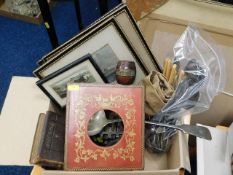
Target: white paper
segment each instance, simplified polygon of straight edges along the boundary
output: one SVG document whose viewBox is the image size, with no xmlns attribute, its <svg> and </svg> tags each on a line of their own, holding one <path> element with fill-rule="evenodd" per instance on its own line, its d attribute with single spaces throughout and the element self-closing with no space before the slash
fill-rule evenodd
<svg viewBox="0 0 233 175">
<path fill-rule="evenodd" d="M 39 79 L 30 77 L 13 77 L 7 94 L 1 114 L 0 119 L 0 165 L 29 165 L 29 161 L 32 143 L 38 119 L 39 113 L 45 113 L 49 106 L 49 100 L 43 93 L 36 85 L 35 82 Z"/>
</svg>

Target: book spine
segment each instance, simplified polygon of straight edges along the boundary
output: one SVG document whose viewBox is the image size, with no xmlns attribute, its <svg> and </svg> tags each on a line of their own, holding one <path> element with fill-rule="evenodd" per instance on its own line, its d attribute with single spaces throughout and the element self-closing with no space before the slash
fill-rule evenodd
<svg viewBox="0 0 233 175">
<path fill-rule="evenodd" d="M 66 109 L 66 113 L 65 128 L 65 137 L 64 152 L 64 169 L 67 169 L 67 148 L 68 150 L 67 145 L 68 134 L 67 132 L 69 131 L 68 126 L 69 117 L 70 109 L 70 90 L 68 90 L 67 93 Z M 67 85 L 67 89 L 68 87 L 70 85 Z"/>
<path fill-rule="evenodd" d="M 31 153 L 30 160 L 28 161 L 32 164 L 34 164 L 38 163 L 38 162 L 40 158 L 40 151 L 41 143 L 40 143 L 42 138 L 43 138 L 42 132 L 44 129 L 45 114 L 43 113 L 42 112 L 39 116 L 36 129 L 34 137 L 33 142 Z"/>
</svg>

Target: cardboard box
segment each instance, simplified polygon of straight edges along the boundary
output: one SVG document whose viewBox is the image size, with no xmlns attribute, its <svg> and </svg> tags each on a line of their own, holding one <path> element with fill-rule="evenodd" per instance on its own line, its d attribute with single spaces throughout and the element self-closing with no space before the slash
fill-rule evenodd
<svg viewBox="0 0 233 175">
<path fill-rule="evenodd" d="M 141 19 L 150 13 L 157 8 L 158 8 L 168 1 L 168 0 L 136 0 L 122 0 L 122 2 L 126 3 L 132 14 L 135 20 L 137 21 Z"/>
<path fill-rule="evenodd" d="M 202 28 L 206 30 L 209 35 L 214 39 L 222 54 L 225 57 L 227 77 L 224 92 L 220 93 L 214 100 L 209 110 L 201 114 L 192 117 L 191 123 L 200 123 L 212 126 L 223 123 L 228 123 L 232 122 L 233 110 L 232 106 L 233 102 L 233 76 L 232 78 L 233 71 L 232 67 L 233 63 L 232 55 L 233 55 L 233 8 L 220 6 L 201 2 L 186 0 L 181 1 L 177 0 L 169 0 L 168 2 L 148 15 L 139 22 L 142 32 L 152 52 L 158 60 L 160 65 L 162 65 L 165 58 L 173 54 L 173 47 L 176 41 L 186 28 L 187 24 L 191 23 L 195 23 Z"/>
<path fill-rule="evenodd" d="M 110 175 L 126 175 L 130 174 L 147 175 L 184 175 L 184 170 L 191 172 L 189 157 L 188 143 L 188 139 L 187 135 L 183 134 L 179 130 L 178 133 L 175 137 L 173 143 L 169 152 L 164 154 L 152 154 L 148 152 L 145 149 L 144 156 L 144 170 L 122 171 L 64 171 L 48 170 L 44 170 L 42 171 L 42 175 L 95 175 L 105 175 L 103 174 Z M 183 117 L 183 123 L 188 124 L 190 123 L 191 116 L 188 115 Z M 53 111 L 55 110 L 50 105 L 49 109 Z"/>
<path fill-rule="evenodd" d="M 13 77 L 8 92 L 3 108 L 0 119 L 0 138 L 2 141 L 0 152 L 0 165 L 29 165 L 29 161 L 32 143 L 33 143 L 33 138 L 39 113 L 48 111 L 48 105 L 49 109 L 53 111 L 55 110 L 52 105 L 49 105 L 49 99 L 38 88 L 35 83 L 38 79 L 30 77 Z M 65 171 L 45 170 L 41 171 L 43 175 L 67 175 L 71 174 L 75 175 L 82 174 L 111 174 L 113 175 L 120 174 L 124 175 L 129 174 L 166 175 L 178 175 L 184 173 L 184 169 L 190 171 L 187 136 L 179 132 L 176 136 L 173 144 L 170 150 L 167 154 L 150 154 L 145 152 L 145 170 L 129 171 L 75 171 Z M 190 116 L 186 116 L 184 122 L 185 123 L 190 123 Z M 8 134 L 6 136 L 6 130 Z"/>
<path fill-rule="evenodd" d="M 212 140 L 210 141 L 205 140 L 197 138 L 197 174 L 200 175 L 220 175 L 218 174 L 231 175 L 232 173 L 231 167 L 232 165 L 233 143 L 233 124 L 231 124 L 229 128 L 227 129 L 228 130 L 217 127 L 210 127 L 206 126 L 204 127 L 208 127 L 210 131 L 212 136 Z"/>
<path fill-rule="evenodd" d="M 146 175 L 181 175 L 184 173 L 184 169 L 190 171 L 190 167 L 188 150 L 187 137 L 183 134 L 179 132 L 179 133 L 174 140 L 174 142 L 170 150 L 167 154 L 149 154 L 146 150 L 145 153 L 145 165 L 144 170 L 126 171 L 64 171 L 46 170 L 42 171 L 42 175 L 96 175 L 120 175 L 118 174 L 125 175 L 131 174 Z"/>
<path fill-rule="evenodd" d="M 187 135 L 184 134 L 179 131 L 178 130 L 178 134 L 175 136 L 173 144 L 169 152 L 165 154 L 151 154 L 145 150 L 144 155 L 144 161 L 145 163 L 144 170 L 124 171 L 64 171 L 48 170 L 44 170 L 42 171 L 42 175 L 95 175 L 120 175 L 118 174 L 125 175 L 131 174 L 146 175 L 184 175 L 184 170 L 191 172 L 189 157 L 188 143 L 188 139 Z M 188 124 L 190 123 L 191 118 L 192 117 L 188 115 L 183 117 L 183 123 Z M 49 109 L 53 111 L 55 111 L 52 107 L 54 106 L 50 106 Z"/>
</svg>

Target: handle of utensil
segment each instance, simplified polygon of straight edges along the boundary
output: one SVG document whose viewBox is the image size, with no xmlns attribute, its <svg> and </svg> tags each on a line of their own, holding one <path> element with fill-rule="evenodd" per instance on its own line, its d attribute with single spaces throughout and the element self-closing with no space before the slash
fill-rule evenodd
<svg viewBox="0 0 233 175">
<path fill-rule="evenodd" d="M 108 124 L 113 123 L 124 122 L 120 119 L 116 119 L 112 120 L 108 120 Z"/>
<path fill-rule="evenodd" d="M 192 135 L 198 137 L 205 139 L 210 140 L 212 139 L 210 131 L 209 132 L 208 128 L 200 126 L 192 125 L 182 125 L 178 126 L 165 124 L 161 123 L 158 123 L 146 121 L 144 122 L 148 124 L 154 124 L 152 125 L 167 127 L 175 129 L 180 130 L 184 133 Z"/>
<path fill-rule="evenodd" d="M 175 126 L 176 125 L 170 125 L 162 123 L 158 123 L 147 121 L 145 121 L 146 124 L 150 124 L 154 125 L 159 126 L 167 127 L 179 130 L 182 130 L 180 128 Z"/>
</svg>

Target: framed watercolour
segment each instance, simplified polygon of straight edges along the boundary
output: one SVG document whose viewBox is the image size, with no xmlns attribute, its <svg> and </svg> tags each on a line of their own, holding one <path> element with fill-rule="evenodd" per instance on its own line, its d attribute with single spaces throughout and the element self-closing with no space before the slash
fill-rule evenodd
<svg viewBox="0 0 233 175">
<path fill-rule="evenodd" d="M 49 98 L 56 104 L 62 108 L 66 106 L 67 84 L 70 83 L 103 83 L 107 82 L 107 81 L 103 74 L 91 56 L 91 55 L 88 54 L 75 61 L 61 69 L 60 69 L 40 80 L 36 83 Z"/>
<path fill-rule="evenodd" d="M 79 45 L 86 44 L 86 40 L 90 40 L 90 38 L 94 38 L 94 35 L 99 35 L 104 28 L 111 23 L 115 23 L 115 26 L 119 29 L 117 29 L 124 41 L 131 49 L 135 54 L 135 56 L 139 61 L 136 62 L 141 62 L 146 71 L 143 71 L 147 73 L 152 70 L 156 70 L 161 71 L 161 69 L 142 36 L 133 18 L 128 9 L 126 5 L 120 5 L 108 13 L 94 23 L 85 30 L 78 35 L 71 39 L 67 42 L 44 57 L 39 61 L 40 67 L 33 72 L 37 77 L 41 78 L 46 76 L 53 71 L 56 66 L 54 65 L 52 69 L 50 65 L 56 62 L 64 57 L 70 56 L 71 52 L 79 52 L 80 55 L 78 55 L 79 57 L 83 55 L 82 50 L 80 53 L 81 46 Z M 114 35 L 108 35 L 109 39 L 115 41 Z M 94 50 L 88 53 L 96 52 Z M 77 49 L 79 51 L 74 51 Z M 123 50 L 119 52 L 123 52 Z M 98 50 L 98 48 L 95 49 Z"/>
<path fill-rule="evenodd" d="M 143 137 L 144 131 L 144 91 L 142 86 L 127 86 L 111 85 L 107 84 L 103 85 L 83 84 L 68 84 L 68 90 L 66 116 L 65 159 L 64 166 L 65 170 L 125 170 L 144 169 L 144 141 Z M 93 122 L 100 122 L 94 118 L 96 113 L 104 110 L 113 111 L 119 115 L 124 127 L 122 136 L 117 142 L 108 146 L 101 146 L 92 140 L 90 136 L 90 130 L 89 125 Z M 111 128 L 111 133 L 108 129 L 108 135 L 112 135 L 113 128 Z M 106 116 L 98 115 L 99 119 Z M 117 137 L 114 135 L 111 141 Z M 97 132 L 105 132 L 102 130 Z M 104 135 L 102 139 L 106 138 Z"/>
<path fill-rule="evenodd" d="M 42 78 L 60 69 L 65 65 L 67 65 L 83 55 L 90 53 L 97 64 L 105 75 L 112 73 L 115 69 L 119 60 L 125 60 L 134 61 L 136 66 L 136 74 L 135 83 L 141 80 L 148 72 L 141 60 L 140 60 L 130 44 L 129 44 L 116 22 L 113 20 L 101 28 L 99 28 L 82 40 L 81 39 L 79 43 L 75 44 L 53 60 L 44 64 L 40 67 L 34 72 L 38 77 Z M 113 82 L 115 80 L 110 77 L 109 82 Z"/>
</svg>

